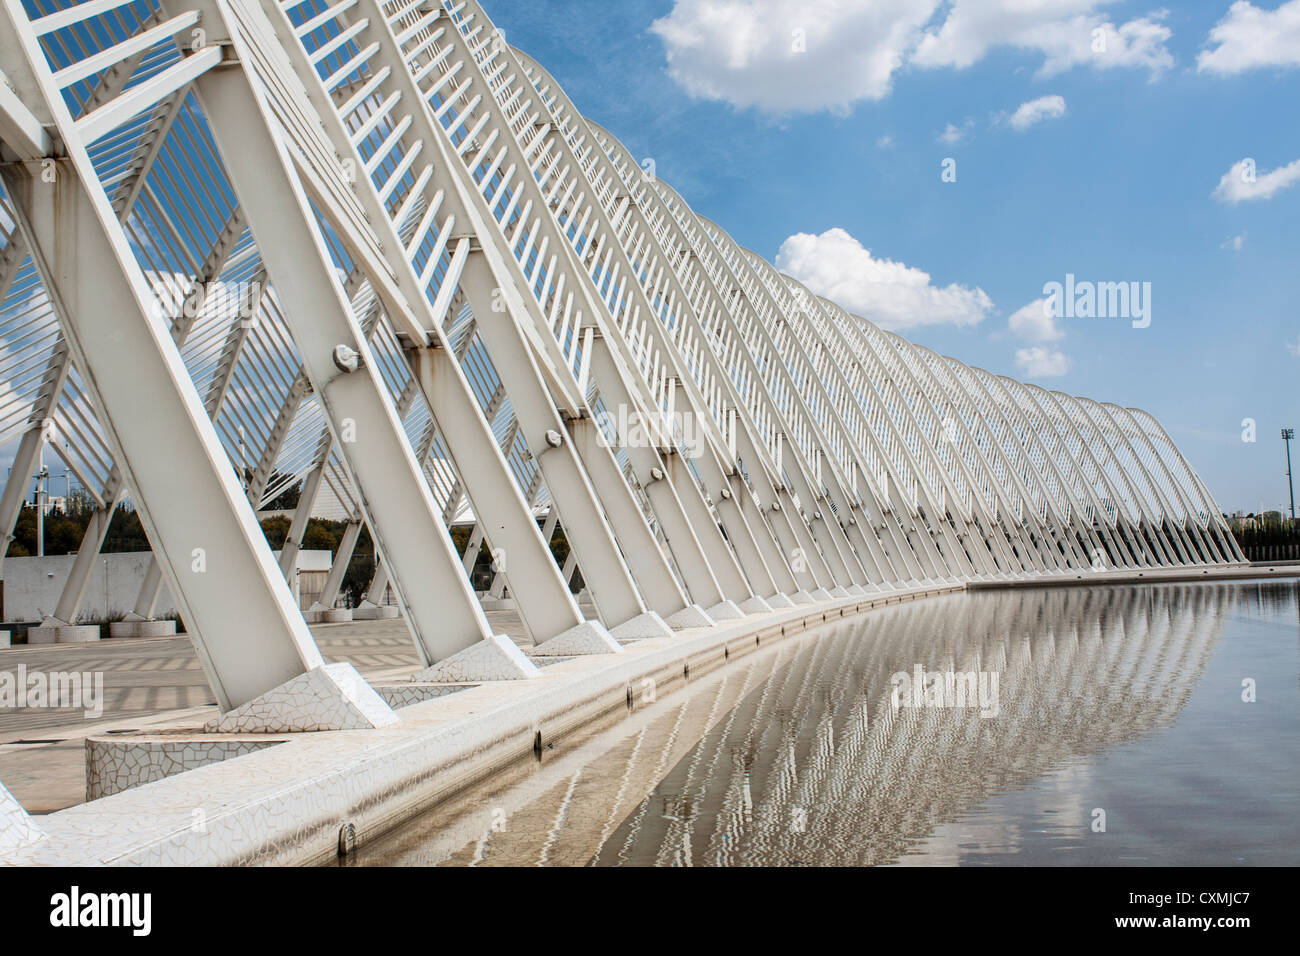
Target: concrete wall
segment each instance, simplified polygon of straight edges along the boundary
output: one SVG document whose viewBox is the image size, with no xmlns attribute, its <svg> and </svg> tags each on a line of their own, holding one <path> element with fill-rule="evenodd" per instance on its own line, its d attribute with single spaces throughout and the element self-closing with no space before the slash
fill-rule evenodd
<svg viewBox="0 0 1300 956">
<path fill-rule="evenodd" d="M 7 622 L 37 622 L 53 612 L 72 567 L 75 554 L 42 557 L 6 557 L 3 569 L 3 620 Z M 96 560 L 81 608 L 81 619 L 88 621 L 120 616 L 133 608 L 150 560 L 150 552 L 101 554 Z M 298 557 L 300 605 L 306 610 L 321 591 L 331 563 L 330 551 L 324 550 L 302 550 Z M 158 617 L 176 613 L 176 607 L 164 583 L 155 612 Z"/>
</svg>

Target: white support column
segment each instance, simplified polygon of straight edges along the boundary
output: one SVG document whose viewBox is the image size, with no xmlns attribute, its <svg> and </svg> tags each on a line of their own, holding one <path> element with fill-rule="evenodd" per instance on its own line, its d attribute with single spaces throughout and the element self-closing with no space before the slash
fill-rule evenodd
<svg viewBox="0 0 1300 956">
<path fill-rule="evenodd" d="M 121 496 L 121 482 L 115 470 L 104 493 L 105 505 L 94 511 L 84 534 L 71 570 L 63 588 L 52 616 L 56 622 L 73 626 L 80 611 L 92 570 L 102 548 L 113 515 Z M 103 611 L 105 615 L 111 614 L 112 608 L 104 607 Z"/>
<path fill-rule="evenodd" d="M 337 599 L 344 578 L 353 556 L 363 523 L 360 519 L 353 519 L 348 522 L 334 557 L 319 600 L 320 605 L 326 609 L 333 608 Z"/>
<path fill-rule="evenodd" d="M 563 581 L 510 472 L 500 448 L 449 343 L 444 338 L 438 309 L 450 307 L 459 281 L 454 269 L 465 267 L 472 241 L 464 236 L 456 248 L 458 266 L 449 267 L 435 303 L 430 303 L 390 215 L 368 175 L 355 186 L 355 197 L 365 212 L 367 225 L 373 229 L 397 288 L 384 290 L 384 276 L 367 273 L 383 296 L 406 298 L 391 319 L 405 345 L 410 370 L 426 401 L 491 547 L 513 571 L 507 572 L 524 626 L 538 645 L 575 631 L 590 636 L 593 647 L 611 648 L 612 643 L 595 622 L 586 622 Z M 302 95 L 318 108 L 322 129 L 340 157 L 347 157 L 355 169 L 365 169 L 367 164 L 300 44 L 292 42 L 280 45 L 300 83 Z M 264 2 L 261 9 L 284 32 L 293 32 L 279 3 Z M 345 224 L 338 223 L 346 246 L 354 245 Z M 245 11 L 252 23 L 258 14 L 250 5 Z M 413 248 L 418 247 L 421 237 L 416 236 Z"/>
<path fill-rule="evenodd" d="M 406 355 L 411 369 L 437 417 L 440 432 L 451 454 L 458 473 L 464 477 L 466 493 L 491 549 L 502 554 L 504 568 L 520 617 L 532 639 L 539 645 L 572 629 L 589 626 L 561 577 L 558 568 L 516 483 L 512 480 L 500 448 L 476 404 L 453 354 L 446 348 L 409 349 Z M 465 567 L 467 575 L 472 569 L 472 562 Z"/>
<path fill-rule="evenodd" d="M 280 574 L 174 345 L 152 318 L 158 304 L 126 241 L 58 91 L 19 0 L 4 0 L 7 32 L 20 39 L 27 64 L 43 93 L 43 106 L 62 135 L 67 157 L 56 164 L 56 183 L 42 182 L 39 165 L 11 165 L 0 169 L 29 247 L 55 308 L 73 358 L 81 370 L 109 444 L 129 486 L 139 494 L 138 512 L 149 537 L 165 555 L 164 574 L 193 636 L 216 697 L 224 709 L 240 705 L 324 663 Z"/>
<path fill-rule="evenodd" d="M 286 580 L 292 580 L 303 538 L 315 504 L 326 466 L 326 459 L 321 457 L 322 452 L 326 458 L 329 450 L 327 446 L 318 455 L 316 463 L 303 479 L 298 502 L 279 555 L 279 567 Z"/>
<path fill-rule="evenodd" d="M 530 321 L 524 300 L 515 289 L 505 259 L 485 245 L 481 253 L 471 253 L 461 284 L 479 319 L 479 330 L 510 397 L 526 444 L 537 461 L 575 556 L 580 557 L 584 580 L 604 624 L 612 630 L 652 610 L 670 617 L 688 604 L 637 507 L 609 451 L 595 442 L 577 441 L 556 410 L 518 323 Z M 597 476 L 584 469 L 580 452 L 592 456 L 585 463 L 593 468 L 603 465 L 598 489 Z M 506 302 L 508 310 L 503 318 L 491 313 L 493 299 Z M 572 427 L 582 439 L 581 427 Z"/>
<path fill-rule="evenodd" d="M 352 313 L 300 183 L 291 173 L 293 164 L 273 130 L 276 121 L 242 69 L 226 67 L 206 74 L 195 84 L 216 141 L 267 268 L 273 288 L 293 332 L 307 374 L 328 421 L 354 487 L 358 488 L 377 549 L 388 558 L 388 571 L 425 664 L 434 664 L 493 636 L 489 624 L 461 571 L 457 557 L 379 374 L 365 336 Z M 241 62 L 250 62 L 248 52 L 238 36 L 231 36 Z"/>
<path fill-rule="evenodd" d="M 38 455 L 45 440 L 41 423 L 37 422 L 31 425 L 23 435 L 15 454 L 0 502 L 0 527 L 3 531 L 3 536 L 0 540 L 0 571 L 2 571 L 4 557 L 13 538 L 13 531 L 25 500 L 30 483 L 35 472 Z"/>
</svg>

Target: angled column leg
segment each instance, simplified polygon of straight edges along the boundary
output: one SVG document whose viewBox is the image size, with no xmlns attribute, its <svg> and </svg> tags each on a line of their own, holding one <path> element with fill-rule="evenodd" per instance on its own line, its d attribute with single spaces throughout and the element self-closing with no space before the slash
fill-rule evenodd
<svg viewBox="0 0 1300 956">
<path fill-rule="evenodd" d="M 273 130 L 274 118 L 242 68 L 227 67 L 204 74 L 195 87 L 209 119 L 213 134 L 298 347 L 304 367 L 324 412 L 352 483 L 360 492 L 363 510 L 378 549 L 386 556 L 388 571 L 423 661 L 428 666 L 495 637 L 466 579 L 379 372 L 365 336 L 356 320 L 316 225 L 301 183 L 291 174 L 292 162 Z M 509 662 L 517 677 L 532 676 L 536 669 L 519 667 L 513 656 Z M 236 37 L 236 49 L 247 55 Z M 345 356 L 357 356 L 350 366 Z"/>
<path fill-rule="evenodd" d="M 136 507 L 151 541 L 157 544 L 165 579 L 185 619 L 218 702 L 225 709 L 236 707 L 324 663 L 281 575 L 173 343 L 150 317 L 157 304 L 102 191 L 84 185 L 94 171 L 83 149 L 73 137 L 54 184 L 42 183 L 38 169 L 10 165 L 0 171 L 78 367 L 124 478 L 140 497 Z M 65 111 L 61 129 L 73 127 Z M 56 97 L 50 108 L 66 110 Z"/>
<path fill-rule="evenodd" d="M 570 645 L 583 631 L 589 650 L 613 650 L 614 644 L 595 622 L 586 622 L 565 583 L 528 506 L 508 471 L 500 449 L 475 402 L 453 355 L 445 348 L 408 349 L 407 360 L 432 408 L 436 410 L 439 427 L 459 474 L 467 476 L 466 493 L 492 550 L 500 553 L 505 565 L 497 570 L 504 573 L 525 628 L 539 647 L 567 634 Z"/>
<path fill-rule="evenodd" d="M 356 518 L 348 522 L 334 557 L 323 589 L 319 599 L 319 608 L 325 610 L 333 608 L 349 565 L 353 556 L 363 523 Z"/>
</svg>

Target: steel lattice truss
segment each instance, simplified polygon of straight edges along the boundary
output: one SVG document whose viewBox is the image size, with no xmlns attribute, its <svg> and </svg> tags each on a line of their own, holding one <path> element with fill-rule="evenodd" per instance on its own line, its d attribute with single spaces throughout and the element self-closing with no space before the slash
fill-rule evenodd
<svg viewBox="0 0 1300 956">
<path fill-rule="evenodd" d="M 537 643 L 589 626 L 569 589 L 579 570 L 603 627 L 616 636 L 705 623 L 854 591 L 931 581 L 1243 561 L 1205 487 L 1150 415 L 1008 380 L 919 348 L 817 296 L 740 246 L 644 169 L 611 134 L 583 118 L 540 65 L 505 44 L 476 1 L 0 0 L 0 140 L 5 150 L 0 215 L 0 444 L 18 449 L 0 505 L 0 525 L 10 534 L 46 444 L 89 491 L 97 508 L 54 618 L 74 622 L 113 507 L 129 496 L 149 533 L 155 561 L 133 612 L 148 619 L 164 582 L 179 604 L 222 706 L 235 707 L 322 662 L 285 581 L 310 516 L 328 505 L 350 522 L 323 600 L 332 603 L 363 522 L 382 557 L 371 599 L 393 586 L 425 663 L 440 661 L 492 635 L 467 573 L 484 541 L 498 556 L 493 594 L 510 593 Z M 302 494 L 278 567 L 255 520 L 256 510 L 301 482 Z M 457 554 L 447 528 L 458 519 L 475 523 L 468 550 Z M 561 566 L 546 546 L 558 523 L 572 548 Z"/>
</svg>

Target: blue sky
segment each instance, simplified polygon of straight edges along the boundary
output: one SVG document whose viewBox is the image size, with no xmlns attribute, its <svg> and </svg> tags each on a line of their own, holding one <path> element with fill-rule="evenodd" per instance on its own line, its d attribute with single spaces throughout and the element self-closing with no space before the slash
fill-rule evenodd
<svg viewBox="0 0 1300 956">
<path fill-rule="evenodd" d="M 740 242 L 850 308 L 963 361 L 1059 390 L 1146 409 L 1161 421 L 1225 510 L 1273 508 L 1286 501 L 1285 454 L 1277 430 L 1300 421 L 1300 0 L 1198 1 L 1165 10 L 1146 2 L 967 0 L 675 0 L 486 0 L 485 8 L 509 41 L 541 61 L 588 117 L 608 128 L 703 214 L 721 224 Z M 1081 281 L 1150 283 L 1150 326 L 1136 329 L 1128 318 L 1048 318 L 1041 308 L 1045 285 L 1069 274 Z M 1256 443 L 1241 440 L 1246 417 L 1256 421 Z M 944 159 L 955 160 L 955 182 L 942 179 Z M 1253 182 L 1238 163 L 1254 160 Z"/>
</svg>

